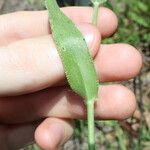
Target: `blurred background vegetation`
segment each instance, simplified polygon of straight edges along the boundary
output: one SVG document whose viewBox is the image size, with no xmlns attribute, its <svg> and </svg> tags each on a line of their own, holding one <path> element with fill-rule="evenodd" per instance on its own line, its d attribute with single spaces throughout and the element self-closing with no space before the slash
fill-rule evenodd
<svg viewBox="0 0 150 150">
<path fill-rule="evenodd" d="M 106 150 L 150 150 L 150 0 L 121 0 L 108 0 L 110 1 L 104 5 L 111 9 L 118 15 L 119 21 L 119 26 L 118 30 L 116 34 L 109 38 L 104 40 L 103 43 L 111 44 L 112 43 L 127 43 L 132 45 L 136 47 L 140 51 L 143 56 L 143 68 L 139 76 L 134 79 L 121 83 L 132 89 L 136 95 L 137 101 L 138 106 L 133 116 L 127 120 L 116 122 L 118 121 L 97 121 L 95 131 L 96 129 L 96 137 L 97 149 Z M 38 0 L 0 0 L 0 13 L 6 13 L 19 10 L 40 10 L 44 8 L 42 1 Z M 75 129 L 75 133 L 71 140 L 65 144 L 65 146 L 61 149 L 68 150 L 87 150 L 87 127 L 86 122 L 78 121 L 76 123 L 77 128 Z M 90 5 L 90 0 L 58 0 L 59 6 L 82 5 Z M 39 149 L 36 145 L 32 145 L 22 150 L 37 150 Z"/>
</svg>

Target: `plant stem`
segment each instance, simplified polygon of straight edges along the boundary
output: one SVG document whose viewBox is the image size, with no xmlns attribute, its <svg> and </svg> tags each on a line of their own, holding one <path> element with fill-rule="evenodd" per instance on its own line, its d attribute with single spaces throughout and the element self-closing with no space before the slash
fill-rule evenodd
<svg viewBox="0 0 150 150">
<path fill-rule="evenodd" d="M 95 129 L 94 131 L 95 127 L 94 120 L 94 102 L 96 101 L 92 100 L 87 100 L 87 109 L 88 125 L 88 145 L 89 149 L 87 150 L 95 150 L 95 133 L 94 135 L 95 131 L 94 133 Z M 100 0 L 94 1 L 96 0 L 91 0 L 91 1 L 93 4 L 94 11 L 93 12 L 93 18 L 92 23 L 95 25 L 97 25 L 97 20 L 99 12 L 99 8 L 101 4 L 107 1 L 108 0 Z"/>
<path fill-rule="evenodd" d="M 95 130 L 94 126 L 95 128 L 94 123 L 94 101 L 93 100 L 89 100 L 88 102 L 87 100 L 87 113 L 88 117 L 87 115 L 88 119 L 88 142 L 89 150 L 95 150 L 95 141 L 94 128 Z"/>
<path fill-rule="evenodd" d="M 94 7 L 93 18 L 92 23 L 95 25 L 97 25 L 97 21 L 99 8 L 100 4 L 98 3 L 93 3 Z"/>
</svg>

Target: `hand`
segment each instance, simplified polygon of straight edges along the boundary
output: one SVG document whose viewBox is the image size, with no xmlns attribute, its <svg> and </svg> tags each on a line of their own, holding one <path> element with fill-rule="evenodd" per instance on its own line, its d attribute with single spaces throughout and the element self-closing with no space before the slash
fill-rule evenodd
<svg viewBox="0 0 150 150">
<path fill-rule="evenodd" d="M 48 16 L 46 11 L 38 11 L 36 12 L 19 12 L 0 16 L 0 98 L 0 147 L 4 150 L 16 150 L 31 142 L 35 139 L 38 145 L 43 149 L 52 150 L 56 149 L 70 138 L 73 133 L 73 123 L 72 119 L 81 119 L 86 118 L 86 109 L 83 100 L 71 91 L 67 86 L 64 72 L 62 64 L 51 35 L 48 35 L 51 33 L 48 22 Z M 108 45 L 100 44 L 101 37 L 105 38 L 111 35 L 116 31 L 117 25 L 117 18 L 113 12 L 106 8 L 101 8 L 99 18 L 98 20 L 99 24 L 97 28 L 90 24 L 92 17 L 92 9 L 87 7 L 70 7 L 62 9 L 66 15 L 67 15 L 73 20 L 84 35 L 90 49 L 90 53 L 94 58 L 95 66 L 101 82 L 108 82 L 128 80 L 136 76 L 140 71 L 142 64 L 141 56 L 135 48 L 126 44 L 114 44 Z M 96 119 L 112 119 L 121 120 L 127 118 L 132 115 L 136 107 L 135 96 L 130 90 L 123 86 L 116 84 L 112 85 L 104 85 L 100 87 L 98 101 L 96 102 L 95 115 Z"/>
</svg>

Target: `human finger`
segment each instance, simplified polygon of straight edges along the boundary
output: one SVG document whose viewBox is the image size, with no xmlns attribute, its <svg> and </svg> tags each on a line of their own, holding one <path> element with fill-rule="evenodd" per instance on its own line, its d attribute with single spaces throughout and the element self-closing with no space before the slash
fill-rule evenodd
<svg viewBox="0 0 150 150">
<path fill-rule="evenodd" d="M 86 108 L 85 103 L 81 97 L 80 97 L 69 89 L 65 87 L 58 87 L 54 88 L 51 88 L 35 93 L 22 96 L 14 97 L 1 98 L 0 101 L 0 121 L 4 123 L 18 123 L 27 122 L 40 119 L 40 118 L 51 117 L 61 118 L 74 119 L 85 119 L 86 117 Z M 98 119 L 111 119 L 122 120 L 127 118 L 132 115 L 134 111 L 136 106 L 136 102 L 134 94 L 131 91 L 124 87 L 120 85 L 106 85 L 104 86 L 100 86 L 97 101 L 95 104 L 95 117 Z"/>
<path fill-rule="evenodd" d="M 4 48 L 0 48 L 0 65 L 1 63 L 0 72 L 1 72 L 0 77 L 0 95 L 2 96 L 19 95 L 34 92 L 51 86 L 55 86 L 60 84 L 60 82 L 64 81 L 65 75 L 63 66 L 57 50 L 53 41 L 50 36 L 46 37 L 37 38 L 25 40 L 10 45 Z M 138 74 L 140 70 L 142 65 L 142 61 L 140 53 L 133 47 L 129 45 L 125 44 L 100 45 L 101 46 L 98 52 L 99 42 L 100 35 L 97 33 L 97 29 L 90 25 L 86 26 L 82 26 L 84 29 L 85 37 L 90 48 L 91 55 L 95 58 L 95 63 L 96 69 L 101 81 L 115 81 L 126 80 L 132 78 Z"/>
<path fill-rule="evenodd" d="M 51 81 L 53 82 L 52 84 L 54 84 L 58 82 L 64 78 L 64 72 L 62 63 L 55 45 L 53 40 L 51 36 L 45 36 L 43 37 L 23 40 L 9 45 L 10 46 L 0 47 L 0 65 L 1 63 L 0 70 L 0 96 L 17 95 L 23 94 L 36 91 L 47 87 L 51 86 Z M 97 28 L 89 24 L 81 24 L 77 27 L 81 30 L 90 49 L 91 55 L 95 55 L 97 51 L 100 44 L 100 34 L 96 31 L 98 31 Z"/>
<path fill-rule="evenodd" d="M 35 37 L 47 35 L 47 34 L 51 33 L 48 21 L 48 15 L 47 11 L 28 11 L 23 12 L 17 12 L 9 14 L 1 15 L 0 18 L 0 45 L 5 45 L 9 43 L 11 43 L 15 41 L 27 38 Z M 102 7 L 99 12 L 98 23 L 98 27 L 101 33 L 102 37 L 107 37 L 114 33 L 117 27 L 118 23 L 116 15 L 110 10 L 110 9 Z M 66 8 L 62 8 L 63 12 L 71 19 L 72 19 L 74 23 L 78 24 L 79 23 L 91 23 L 93 9 L 89 7 L 64 7 Z"/>
<path fill-rule="evenodd" d="M 142 57 L 140 53 L 137 49 L 130 45 L 128 44 L 119 43 L 115 44 L 102 44 L 100 47 L 100 49 L 97 54 L 94 60 L 97 73 L 100 78 L 100 80 L 105 82 L 114 81 L 121 81 L 128 80 L 135 77 L 137 75 L 138 75 L 142 67 Z"/>
<path fill-rule="evenodd" d="M 53 150 L 58 149 L 72 136 L 73 132 L 73 122 L 68 120 L 53 118 L 47 118 L 47 119 L 43 121 L 43 123 L 39 125 L 39 126 L 36 130 L 35 135 L 35 139 L 37 143 L 42 149 L 47 150 Z"/>
</svg>

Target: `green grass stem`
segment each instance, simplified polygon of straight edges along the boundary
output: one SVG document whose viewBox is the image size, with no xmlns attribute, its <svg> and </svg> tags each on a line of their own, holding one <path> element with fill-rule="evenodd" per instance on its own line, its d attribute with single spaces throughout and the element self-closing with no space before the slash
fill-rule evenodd
<svg viewBox="0 0 150 150">
<path fill-rule="evenodd" d="M 88 142 L 89 150 L 95 150 L 95 136 L 94 131 L 95 127 L 94 122 L 94 101 L 93 100 L 89 100 L 88 102 L 87 100 L 87 107 L 88 121 Z"/>
<path fill-rule="evenodd" d="M 97 3 L 94 4 L 93 18 L 92 23 L 95 25 L 97 25 L 97 21 L 99 9 L 99 4 Z"/>
</svg>

